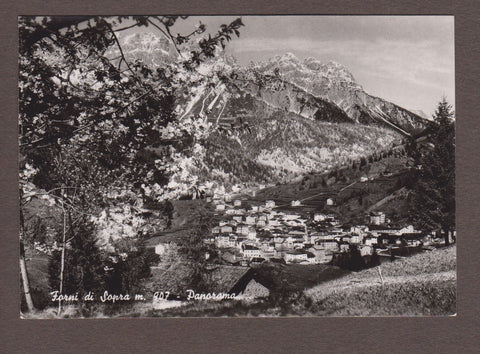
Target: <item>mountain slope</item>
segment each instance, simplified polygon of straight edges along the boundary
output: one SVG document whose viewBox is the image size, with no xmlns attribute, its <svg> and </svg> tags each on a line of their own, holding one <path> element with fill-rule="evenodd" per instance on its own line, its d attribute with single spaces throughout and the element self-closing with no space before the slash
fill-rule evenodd
<svg viewBox="0 0 480 354">
<path fill-rule="evenodd" d="M 369 95 L 363 89 L 355 80 L 352 74 L 343 65 L 333 62 L 323 63 L 314 58 L 308 58 L 302 61 L 290 53 L 281 56 L 274 57 L 265 62 L 254 64 L 251 69 L 264 73 L 271 74 L 276 73 L 284 80 L 294 84 L 316 97 L 325 99 L 333 103 L 343 110 L 350 118 L 359 123 L 372 124 L 387 124 L 396 126 L 407 133 L 415 132 L 425 127 L 425 120 L 418 115 L 380 98 Z"/>
<path fill-rule="evenodd" d="M 234 59 L 221 55 L 203 62 L 198 69 L 199 73 L 184 73 L 192 76 L 197 86 L 190 88 L 189 95 L 179 92 L 177 99 L 180 120 L 188 116 L 209 122 L 212 126 L 209 135 L 202 143 L 206 150 L 204 161 L 193 169 L 200 176 L 199 181 L 216 180 L 227 184 L 251 182 L 256 183 L 286 181 L 308 171 L 325 172 L 376 152 L 389 149 L 395 141 L 424 127 L 424 119 L 394 104 L 367 94 L 346 68 L 334 62 L 322 63 L 312 57 L 302 61 L 288 53 L 263 62 L 244 67 L 237 65 Z M 177 56 L 167 41 L 151 34 L 135 34 L 122 38 L 125 54 L 130 60 L 140 59 L 147 65 L 154 67 L 175 63 Z M 203 83 L 204 77 L 219 77 L 214 85 Z"/>
</svg>

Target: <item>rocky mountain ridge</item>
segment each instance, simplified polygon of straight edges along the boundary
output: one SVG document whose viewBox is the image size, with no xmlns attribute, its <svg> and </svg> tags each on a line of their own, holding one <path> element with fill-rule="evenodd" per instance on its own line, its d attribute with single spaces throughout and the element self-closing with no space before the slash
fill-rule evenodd
<svg viewBox="0 0 480 354">
<path fill-rule="evenodd" d="M 311 171 L 324 172 L 347 164 L 376 152 L 387 150 L 402 138 L 422 129 L 426 121 L 417 115 L 383 99 L 367 94 L 346 67 L 334 62 L 323 63 L 314 58 L 299 59 L 290 53 L 246 66 L 239 66 L 234 59 L 222 53 L 215 58 L 202 63 L 198 70 L 205 76 L 215 73 L 222 79 L 216 87 L 200 86 L 187 97 L 178 97 L 180 105 L 186 108 L 181 114 L 205 117 L 216 128 L 204 143 L 206 150 L 205 162 L 195 172 L 200 176 L 199 181 L 215 180 L 227 184 L 254 182 L 259 183 L 285 181 Z M 140 59 L 147 65 L 154 67 L 175 63 L 178 57 L 166 39 L 156 37 L 152 34 L 142 35 L 136 34 L 122 38 L 125 55 L 129 60 Z"/>
</svg>

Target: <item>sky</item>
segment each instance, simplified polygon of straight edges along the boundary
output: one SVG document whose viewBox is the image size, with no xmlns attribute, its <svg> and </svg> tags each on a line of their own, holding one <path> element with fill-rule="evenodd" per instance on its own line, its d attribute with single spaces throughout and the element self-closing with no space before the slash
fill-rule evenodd
<svg viewBox="0 0 480 354">
<path fill-rule="evenodd" d="M 227 53 L 236 57 L 240 64 L 247 64 L 251 61 L 259 61 L 290 52 L 299 58 L 314 57 L 322 61 L 332 60 L 346 66 L 367 93 L 383 98 L 407 109 L 424 111 L 430 118 L 443 95 L 454 106 L 455 97 L 454 76 L 454 23 L 453 16 L 241 16 L 245 26 L 240 28 L 240 38 L 233 39 L 227 46 Z M 207 26 L 207 32 L 215 32 L 222 23 L 229 23 L 237 17 L 204 16 L 190 18 L 180 25 L 175 27 L 173 32 L 185 33 L 200 21 Z"/>
</svg>

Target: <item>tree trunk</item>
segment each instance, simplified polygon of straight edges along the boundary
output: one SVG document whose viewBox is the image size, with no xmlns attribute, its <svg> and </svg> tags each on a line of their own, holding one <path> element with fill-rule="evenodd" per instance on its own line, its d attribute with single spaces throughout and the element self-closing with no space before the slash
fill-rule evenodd
<svg viewBox="0 0 480 354">
<path fill-rule="evenodd" d="M 29 313 L 35 310 L 31 296 L 30 291 L 27 271 L 26 266 L 25 258 L 23 241 L 21 239 L 20 244 L 20 268 L 22 281 L 24 292 L 26 302 Z"/>
<path fill-rule="evenodd" d="M 449 246 L 450 245 L 449 234 L 449 229 L 447 228 L 448 229 L 443 229 L 445 230 L 444 232 L 445 246 Z"/>
<path fill-rule="evenodd" d="M 22 283 L 24 291 L 24 295 L 29 313 L 35 310 L 31 296 L 30 291 L 28 276 L 25 259 L 25 251 L 23 239 L 24 233 L 24 221 L 23 210 L 21 206 L 20 209 L 20 267 Z M 20 198 L 20 205 L 22 201 Z M 22 195 L 21 192 L 20 190 L 20 195 Z"/>
<path fill-rule="evenodd" d="M 59 294 L 62 295 L 63 289 L 64 268 L 65 262 L 65 256 L 66 244 L 65 246 L 66 238 L 66 214 L 63 202 L 62 200 L 63 221 L 63 230 L 62 243 L 61 264 L 60 275 L 59 290 Z M 61 311 L 61 300 L 59 300 L 58 307 L 58 311 L 57 315 L 60 315 Z M 63 194 L 63 189 L 62 191 L 62 196 Z"/>
</svg>

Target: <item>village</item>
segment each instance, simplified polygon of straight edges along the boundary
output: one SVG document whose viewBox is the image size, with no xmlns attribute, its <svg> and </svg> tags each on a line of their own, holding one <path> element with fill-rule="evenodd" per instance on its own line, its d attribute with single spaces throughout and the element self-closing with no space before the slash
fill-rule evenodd
<svg viewBox="0 0 480 354">
<path fill-rule="evenodd" d="M 215 216 L 218 223 L 211 229 L 211 234 L 205 236 L 204 242 L 215 245 L 219 252 L 223 261 L 227 264 L 242 266 L 253 266 L 267 262 L 278 262 L 290 264 L 329 264 L 337 254 L 347 252 L 355 245 L 363 257 L 371 256 L 375 253 L 386 256 L 393 249 L 403 247 L 418 248 L 428 244 L 433 237 L 415 229 L 412 225 L 395 225 L 382 211 L 365 214 L 365 225 L 342 225 L 333 214 L 317 212 L 303 212 L 301 201 L 294 199 L 288 207 L 276 205 L 275 201 L 268 200 L 261 204 L 234 198 L 229 193 L 217 193 L 206 200 L 215 206 Z M 163 239 L 155 245 L 155 252 L 161 256 L 166 252 L 169 246 L 168 239 Z M 324 202 L 329 206 L 335 204 L 331 197 Z"/>
</svg>

